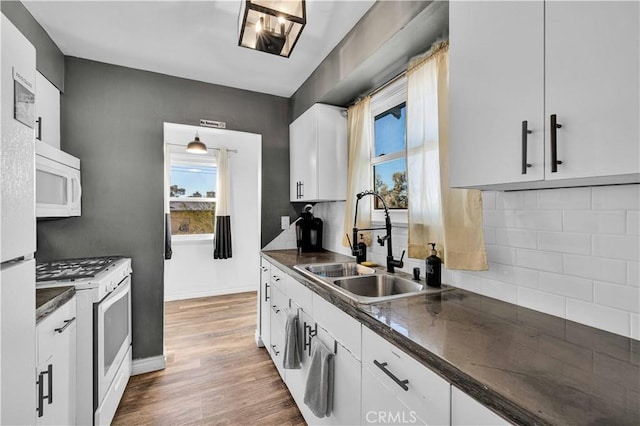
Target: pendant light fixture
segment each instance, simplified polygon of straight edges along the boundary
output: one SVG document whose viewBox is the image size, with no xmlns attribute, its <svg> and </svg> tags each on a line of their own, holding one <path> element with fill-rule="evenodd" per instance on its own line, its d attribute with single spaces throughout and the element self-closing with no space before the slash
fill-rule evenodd
<svg viewBox="0 0 640 426">
<path fill-rule="evenodd" d="M 207 152 L 207 146 L 202 142 L 201 142 L 199 137 L 198 132 L 196 132 L 195 139 L 192 141 L 188 143 L 186 150 L 187 152 L 197 154 L 206 154 Z"/>
<path fill-rule="evenodd" d="M 240 25 L 239 46 L 245 47 L 285 57 L 289 57 L 306 23 L 306 7 L 305 0 L 247 0 L 242 2 L 239 19 Z"/>
</svg>

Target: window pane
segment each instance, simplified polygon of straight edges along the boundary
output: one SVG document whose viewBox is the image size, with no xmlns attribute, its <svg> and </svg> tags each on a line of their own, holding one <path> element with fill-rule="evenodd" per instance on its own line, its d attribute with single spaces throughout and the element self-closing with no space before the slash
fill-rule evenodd
<svg viewBox="0 0 640 426">
<path fill-rule="evenodd" d="M 374 174 L 375 178 L 374 185 L 374 190 L 383 197 L 388 208 L 393 209 L 407 209 L 407 192 L 406 169 L 406 162 L 404 157 L 399 159 L 381 163 L 374 166 Z M 376 209 L 383 209 L 382 203 L 376 197 L 375 206 Z"/>
<path fill-rule="evenodd" d="M 406 102 L 388 110 L 383 113 L 376 116 L 374 120 L 375 148 L 375 157 L 405 150 L 405 136 L 406 130 L 405 126 L 406 108 Z"/>
<path fill-rule="evenodd" d="M 215 198 L 216 182 L 216 168 L 213 166 L 173 164 L 171 165 L 171 178 L 170 197 L 198 197 Z"/>
<path fill-rule="evenodd" d="M 186 201 L 170 201 L 171 231 L 172 235 L 199 234 L 210 234 L 214 233 L 215 208 L 216 202 L 192 201 Z"/>
</svg>

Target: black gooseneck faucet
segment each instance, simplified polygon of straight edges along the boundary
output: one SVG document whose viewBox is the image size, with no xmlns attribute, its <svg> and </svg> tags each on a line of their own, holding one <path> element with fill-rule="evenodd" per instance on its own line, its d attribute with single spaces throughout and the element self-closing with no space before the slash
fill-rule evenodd
<svg viewBox="0 0 640 426">
<path fill-rule="evenodd" d="M 384 200 L 379 194 L 371 190 L 367 190 L 359 193 L 355 196 L 357 197 L 355 211 L 353 234 L 353 241 L 357 242 L 357 235 L 359 231 L 382 230 L 386 230 L 386 235 L 383 237 L 378 236 L 377 241 L 382 247 L 387 241 L 387 270 L 390 274 L 395 272 L 395 267 L 401 268 L 404 266 L 403 259 L 405 253 L 404 249 L 399 260 L 393 259 L 392 244 L 392 228 L 388 209 Z M 377 197 L 382 202 L 385 213 L 385 228 L 357 228 L 358 205 L 359 201 L 366 195 L 371 195 Z M 359 251 L 356 244 L 351 246 L 352 255 L 358 257 Z"/>
</svg>

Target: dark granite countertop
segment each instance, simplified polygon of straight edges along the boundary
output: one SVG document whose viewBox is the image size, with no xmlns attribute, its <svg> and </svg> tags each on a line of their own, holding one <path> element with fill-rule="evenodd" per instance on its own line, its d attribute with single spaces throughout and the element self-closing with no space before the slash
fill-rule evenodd
<svg viewBox="0 0 640 426">
<path fill-rule="evenodd" d="M 62 287 L 56 287 L 36 289 L 36 324 L 70 300 L 75 294 L 75 286 L 64 286 Z"/>
<path fill-rule="evenodd" d="M 291 268 L 294 264 L 350 261 L 354 258 L 330 252 L 297 255 L 296 250 L 263 251 L 265 257 L 317 293 L 405 351 L 477 400 L 516 424 L 593 425 L 640 425 L 640 342 L 570 321 L 456 288 L 437 295 L 419 295 L 367 306 L 358 306 L 340 298 L 337 294 L 308 280 Z"/>
</svg>

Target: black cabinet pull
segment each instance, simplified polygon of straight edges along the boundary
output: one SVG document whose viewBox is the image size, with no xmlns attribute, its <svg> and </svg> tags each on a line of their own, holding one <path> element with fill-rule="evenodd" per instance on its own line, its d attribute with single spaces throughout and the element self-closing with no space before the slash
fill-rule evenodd
<svg viewBox="0 0 640 426">
<path fill-rule="evenodd" d="M 315 323 L 313 328 L 305 322 L 304 323 L 304 330 L 303 347 L 303 351 L 307 350 L 308 348 L 308 355 L 311 356 L 311 339 L 317 335 L 317 322 L 316 325 Z M 308 335 L 308 340 L 307 338 Z"/>
<path fill-rule="evenodd" d="M 528 120 L 524 120 L 522 123 L 522 169 L 521 174 L 527 174 L 527 168 L 532 167 L 532 165 L 527 162 L 527 154 L 528 134 L 532 134 L 532 131 L 528 129 Z"/>
<path fill-rule="evenodd" d="M 280 352 L 280 350 L 279 352 L 276 348 L 276 345 L 271 345 L 272 349 L 275 354 L 275 356 L 278 356 Z"/>
<path fill-rule="evenodd" d="M 49 364 L 48 367 L 46 374 L 48 374 L 48 395 L 46 396 L 48 399 L 48 404 L 52 404 L 53 400 L 53 368 L 52 364 Z"/>
<path fill-rule="evenodd" d="M 398 378 L 385 367 L 389 364 L 385 363 L 387 362 L 381 363 L 376 360 L 373 360 L 374 364 L 379 368 L 397 384 L 403 389 L 406 391 L 410 390 L 409 389 L 407 385 L 409 382 L 409 379 L 401 380 Z"/>
<path fill-rule="evenodd" d="M 265 302 L 269 300 L 271 298 L 268 296 L 268 292 L 267 292 L 270 287 L 271 286 L 267 283 L 265 283 Z"/>
<path fill-rule="evenodd" d="M 38 379 L 37 383 L 38 387 L 38 404 L 37 409 L 38 417 L 42 417 L 44 410 L 44 401 L 46 397 L 49 406 L 53 401 L 53 368 L 52 364 L 48 364 L 47 371 L 40 372 L 38 375 Z M 44 395 L 44 376 L 47 375 L 48 381 L 48 391 L 47 395 Z"/>
<path fill-rule="evenodd" d="M 37 127 L 37 134 L 36 139 L 38 140 L 42 140 L 42 117 L 38 117 L 37 121 L 36 119 Z"/>
<path fill-rule="evenodd" d="M 68 320 L 64 320 L 64 326 L 53 330 L 58 333 L 63 333 L 76 319 L 76 317 L 74 317 Z"/>
<path fill-rule="evenodd" d="M 304 198 L 304 183 L 302 180 L 300 183 L 300 198 Z"/>
<path fill-rule="evenodd" d="M 42 417 L 43 415 L 43 402 L 44 398 L 43 383 L 43 377 L 45 373 L 42 372 L 38 374 L 37 386 L 38 384 L 38 402 L 37 409 L 38 417 Z"/>
<path fill-rule="evenodd" d="M 563 163 L 557 160 L 557 129 L 562 127 L 562 125 L 557 123 L 557 117 L 555 113 L 550 116 L 550 133 L 551 155 L 551 172 L 553 173 L 557 172 L 557 166 Z"/>
<path fill-rule="evenodd" d="M 272 309 L 275 313 L 279 313 L 280 311 L 281 310 L 277 309 L 277 305 L 272 305 Z"/>
</svg>

